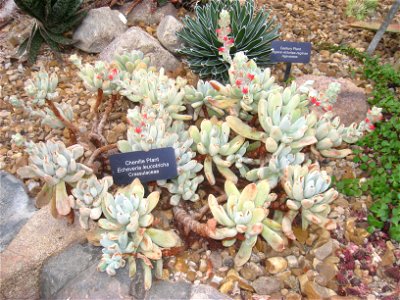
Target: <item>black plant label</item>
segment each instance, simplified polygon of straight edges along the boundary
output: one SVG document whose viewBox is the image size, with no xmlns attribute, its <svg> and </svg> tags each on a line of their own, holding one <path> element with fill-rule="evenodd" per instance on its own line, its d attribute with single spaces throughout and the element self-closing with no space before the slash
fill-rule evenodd
<svg viewBox="0 0 400 300">
<path fill-rule="evenodd" d="M 178 176 L 175 153 L 172 147 L 156 149 L 146 151 L 139 151 L 116 154 L 109 157 L 114 183 L 118 185 L 123 185 L 130 184 L 135 178 L 139 178 L 142 183 L 159 180 L 164 180 L 174 178 Z"/>
</svg>

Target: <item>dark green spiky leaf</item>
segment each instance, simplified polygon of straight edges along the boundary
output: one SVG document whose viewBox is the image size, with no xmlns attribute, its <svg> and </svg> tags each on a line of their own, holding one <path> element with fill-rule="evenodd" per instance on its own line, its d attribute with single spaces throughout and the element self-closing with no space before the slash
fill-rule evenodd
<svg viewBox="0 0 400 300">
<path fill-rule="evenodd" d="M 36 29 L 30 39 L 27 46 L 28 54 L 28 62 L 29 64 L 33 64 L 36 60 L 38 54 L 42 44 L 44 40 L 39 31 L 39 30 Z"/>
<path fill-rule="evenodd" d="M 228 63 L 222 61 L 221 57 L 218 52 L 218 48 L 222 46 L 216 34 L 220 12 L 224 9 L 230 11 L 231 21 L 231 32 L 230 36 L 235 40 L 234 45 L 230 50 L 231 56 L 240 51 L 244 51 L 250 59 L 256 59 L 259 67 L 265 67 L 271 64 L 269 57 L 271 52 L 271 41 L 278 37 L 278 31 L 279 27 L 274 20 L 269 18 L 269 14 L 262 10 L 256 13 L 254 0 L 248 0 L 245 4 L 241 5 L 239 0 L 223 0 L 219 1 L 213 0 L 206 5 L 195 9 L 195 18 L 186 17 L 183 21 L 185 27 L 177 35 L 184 41 L 185 47 L 178 52 L 185 55 L 190 68 L 202 78 L 210 78 L 225 81 L 229 79 L 228 72 L 229 67 Z"/>
</svg>

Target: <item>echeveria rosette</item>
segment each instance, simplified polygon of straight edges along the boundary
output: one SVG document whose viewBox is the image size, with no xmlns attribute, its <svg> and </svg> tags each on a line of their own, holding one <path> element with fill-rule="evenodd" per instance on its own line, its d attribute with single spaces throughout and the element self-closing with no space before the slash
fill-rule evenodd
<svg viewBox="0 0 400 300">
<path fill-rule="evenodd" d="M 211 185 L 215 185 L 215 177 L 212 168 L 213 163 L 215 164 L 219 172 L 228 180 L 235 182 L 237 182 L 238 178 L 230 169 L 231 166 L 240 160 L 240 154 L 245 152 L 245 138 L 238 136 L 230 140 L 230 128 L 226 122 L 219 121 L 214 117 L 209 120 L 205 119 L 201 122 L 200 130 L 195 126 L 190 126 L 189 131 L 190 135 L 194 142 L 194 149 L 201 155 L 205 155 L 204 164 L 204 172 L 207 179 Z M 239 155 L 235 157 L 231 157 L 231 155 Z M 224 159 L 230 156 L 230 160 Z M 248 160 L 241 160 L 243 163 Z"/>
<path fill-rule="evenodd" d="M 173 120 L 169 113 L 164 109 L 162 105 L 154 105 L 140 107 L 128 111 L 128 121 L 130 125 L 127 134 L 127 139 L 117 142 L 118 148 L 121 152 L 140 151 L 148 151 L 152 149 L 156 149 L 168 147 L 172 147 L 175 152 L 177 166 L 178 176 L 175 178 L 167 180 L 158 180 L 158 184 L 167 188 L 173 195 L 170 199 L 171 205 L 177 205 L 181 199 L 196 202 L 199 198 L 196 192 L 199 184 L 204 180 L 203 176 L 198 175 L 203 166 L 194 159 L 197 154 L 191 148 L 193 141 L 190 137 L 182 121 Z"/>
<path fill-rule="evenodd" d="M 81 58 L 76 55 L 71 55 L 70 60 L 79 70 L 78 75 L 82 80 L 84 85 L 87 90 L 96 94 L 100 88 L 106 96 L 118 92 L 120 93 L 122 88 L 120 83 L 125 82 L 130 79 L 132 73 L 138 70 L 148 69 L 149 59 L 147 58 L 143 58 L 143 53 L 138 51 L 130 52 L 115 56 L 113 61 L 110 64 L 102 61 L 96 61 L 94 65 L 92 65 L 87 63 L 82 66 Z"/>
<path fill-rule="evenodd" d="M 217 106 L 220 106 L 214 103 L 219 101 L 215 99 L 219 94 L 211 85 L 208 81 L 199 80 L 196 88 L 187 84 L 184 88 L 184 101 L 191 106 L 194 110 L 194 115 L 193 119 L 197 120 L 200 113 L 204 105 L 208 109 L 212 110 L 216 114 L 219 116 L 223 116 L 225 111 Z"/>
<path fill-rule="evenodd" d="M 101 204 L 103 200 L 107 195 L 108 190 L 111 186 L 113 184 L 113 180 L 111 176 L 106 176 L 99 180 L 97 178 L 95 175 L 91 175 L 90 177 L 80 180 L 72 191 L 73 197 L 74 195 L 76 201 L 75 208 L 79 209 L 79 221 L 81 226 L 85 229 L 89 229 L 89 219 L 96 220 L 100 218 L 102 213 L 102 209 Z"/>
<path fill-rule="evenodd" d="M 49 76 L 47 72 L 42 69 L 34 75 L 33 80 L 31 79 L 28 80 L 25 85 L 25 90 L 28 96 L 33 97 L 33 104 L 40 106 L 44 105 L 46 99 L 51 100 L 55 99 L 58 95 L 56 88 L 58 84 L 58 79 L 57 74 L 53 73 Z"/>
<path fill-rule="evenodd" d="M 299 165 L 303 163 L 305 158 L 304 153 L 299 152 L 295 152 L 288 146 L 281 144 L 278 149 L 275 153 L 273 153 L 266 166 L 260 166 L 259 168 L 255 168 L 248 171 L 245 177 L 248 181 L 268 180 L 271 188 L 275 188 L 277 185 L 286 168 L 290 165 Z"/>
<path fill-rule="evenodd" d="M 119 93 L 124 96 L 129 100 L 133 102 L 139 102 L 146 106 L 161 105 L 163 106 L 173 119 L 182 120 L 190 120 L 193 118 L 189 115 L 182 114 L 182 112 L 186 110 L 183 100 L 184 96 L 184 91 L 183 87 L 187 82 L 181 78 L 172 79 L 165 75 L 163 67 L 159 72 L 154 72 L 149 70 L 143 69 L 138 70 L 130 74 L 130 78 L 128 79 L 118 81 L 119 89 Z"/>
<path fill-rule="evenodd" d="M 315 148 L 323 157 L 338 158 L 343 158 L 352 153 L 351 149 L 333 149 L 340 146 L 341 146 L 343 138 L 342 137 L 344 133 L 344 125 L 340 125 L 340 118 L 338 117 L 334 118 L 333 114 L 330 111 L 321 116 L 314 126 L 315 130 L 315 136 L 318 142 L 315 144 Z"/>
<path fill-rule="evenodd" d="M 276 91 L 268 95 L 268 100 L 264 99 L 260 100 L 258 106 L 258 119 L 262 128 L 265 131 L 258 131 L 253 128 L 242 121 L 238 117 L 228 116 L 226 120 L 230 127 L 238 134 L 249 139 L 262 141 L 265 145 L 267 151 L 273 153 L 278 150 L 280 143 L 290 147 L 295 151 L 299 151 L 306 146 L 311 145 L 317 142 L 314 133 L 313 126 L 317 120 L 316 115 L 308 112 L 306 107 L 307 101 L 304 101 L 300 95 L 296 93 L 294 86 L 287 88 L 282 92 Z"/>
<path fill-rule="evenodd" d="M 275 251 L 283 251 L 286 241 L 281 232 L 281 225 L 273 220 L 267 218 L 269 212 L 268 208 L 271 202 L 277 199 L 277 194 L 270 194 L 270 188 L 267 181 L 259 181 L 257 184 L 253 183 L 248 185 L 240 192 L 232 181 L 227 180 L 225 183 L 225 192 L 228 199 L 225 205 L 219 205 L 217 199 L 210 193 L 208 201 L 213 216 L 219 225 L 213 232 L 210 237 L 214 239 L 221 240 L 224 246 L 229 247 L 235 243 L 239 234 L 245 237 L 235 258 L 235 266 L 241 266 L 249 260 L 253 248 L 260 234 Z"/>
<path fill-rule="evenodd" d="M 152 192 L 145 199 L 144 194 L 144 188 L 137 178 L 131 184 L 118 190 L 114 196 L 107 194 L 102 204 L 103 212 L 106 218 L 99 219 L 99 226 L 106 231 L 100 242 L 103 247 L 103 256 L 98 266 L 99 271 L 105 271 L 110 275 L 115 275 L 116 269 L 123 268 L 128 260 L 129 264 L 129 274 L 132 278 L 136 272 L 136 261 L 140 258 L 145 276 L 145 289 L 147 290 L 151 287 L 152 279 L 151 271 L 154 264 L 158 270 L 162 269 L 162 249 L 167 248 L 176 247 L 180 242 L 179 237 L 172 231 L 167 231 L 156 229 L 151 227 L 155 217 L 151 213 L 158 203 L 160 195 L 158 191 Z M 158 271 L 155 275 L 160 275 Z"/>
<path fill-rule="evenodd" d="M 68 196 L 67 191 L 66 184 L 73 186 L 85 176 L 90 175 L 93 171 L 88 167 L 76 161 L 83 155 L 84 151 L 83 147 L 79 145 L 74 145 L 67 148 L 61 141 L 56 141 L 49 140 L 45 143 L 41 142 L 36 144 L 32 143 L 26 143 L 27 148 L 26 151 L 29 155 L 29 165 L 18 169 L 18 174 L 23 178 L 36 178 L 44 180 L 45 184 L 37 197 L 37 206 L 41 207 L 47 204 L 51 201 L 52 209 L 52 214 L 68 215 L 74 205 L 72 196 Z"/>
<path fill-rule="evenodd" d="M 286 204 L 291 211 L 283 219 L 282 223 L 285 234 L 291 239 L 295 239 L 291 226 L 293 220 L 297 213 L 301 211 L 302 221 L 302 225 L 303 231 L 307 229 L 310 223 L 317 225 L 328 230 L 332 230 L 336 228 L 336 222 L 327 218 L 330 211 L 330 203 L 338 197 L 338 192 L 332 188 L 330 190 L 331 178 L 325 171 L 321 171 L 317 162 L 313 164 L 308 164 L 303 166 L 297 165 L 286 168 L 282 181 L 282 185 L 288 198 Z"/>
</svg>

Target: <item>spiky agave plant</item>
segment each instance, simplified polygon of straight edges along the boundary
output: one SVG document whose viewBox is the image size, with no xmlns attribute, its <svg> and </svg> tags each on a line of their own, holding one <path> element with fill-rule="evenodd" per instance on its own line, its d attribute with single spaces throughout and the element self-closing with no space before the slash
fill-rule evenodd
<svg viewBox="0 0 400 300">
<path fill-rule="evenodd" d="M 53 51 L 58 52 L 60 48 L 60 45 L 69 45 L 73 43 L 72 40 L 63 36 L 64 33 L 72 29 L 81 22 L 86 13 L 85 11 L 79 11 L 80 7 L 83 1 L 81 0 L 15 0 L 15 2 L 20 9 L 32 17 L 36 19 L 36 21 L 32 28 L 30 36 L 23 41 L 19 49 L 19 53 L 22 54 L 26 51 L 28 52 L 28 60 L 30 63 L 34 63 L 43 42 L 47 43 Z"/>
<path fill-rule="evenodd" d="M 202 78 L 211 78 L 225 82 L 229 80 L 228 71 L 230 64 L 221 55 L 221 49 L 224 45 L 223 41 L 225 36 L 220 39 L 218 33 L 220 29 L 219 22 L 221 12 L 225 10 L 229 12 L 230 20 L 228 20 L 230 25 L 227 29 L 230 34 L 225 38 L 233 43 L 229 48 L 229 54 L 232 58 L 235 53 L 242 51 L 246 54 L 249 59 L 254 59 L 261 68 L 270 65 L 271 42 L 278 37 L 278 32 L 279 26 L 273 18 L 269 18 L 269 14 L 262 9 L 256 12 L 254 0 L 248 0 L 242 6 L 239 0 L 226 0 L 218 1 L 214 0 L 204 6 L 197 6 L 195 9 L 195 18 L 186 17 L 183 22 L 185 26 L 178 35 L 187 45 L 178 52 L 185 55 L 190 68 Z"/>
</svg>

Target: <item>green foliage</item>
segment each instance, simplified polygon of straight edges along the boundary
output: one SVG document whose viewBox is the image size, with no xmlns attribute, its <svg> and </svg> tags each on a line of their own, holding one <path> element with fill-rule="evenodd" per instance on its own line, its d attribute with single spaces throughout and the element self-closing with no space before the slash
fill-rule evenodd
<svg viewBox="0 0 400 300">
<path fill-rule="evenodd" d="M 30 35 L 20 46 L 19 53 L 22 54 L 26 51 L 28 52 L 28 59 L 29 63 L 34 63 L 43 42 L 47 43 L 53 51 L 58 52 L 60 49 L 60 45 L 68 45 L 72 44 L 72 40 L 63 36 L 64 33 L 72 29 L 81 22 L 86 13 L 85 11 L 78 11 L 82 3 L 82 0 L 15 0 L 15 2 L 20 9 L 32 17 L 36 19 Z"/>
<path fill-rule="evenodd" d="M 365 19 L 365 17 L 374 13 L 378 4 L 378 0 L 349 0 L 346 9 L 346 15 L 348 16 L 352 16 L 359 20 L 361 20 Z"/>
<path fill-rule="evenodd" d="M 364 63 L 362 70 L 364 78 L 371 81 L 374 85 L 372 96 L 368 101 L 372 105 L 376 105 L 383 108 L 386 120 L 376 125 L 376 129 L 361 139 L 357 144 L 362 147 L 364 151 L 354 151 L 357 156 L 353 159 L 368 176 L 367 180 L 359 186 L 358 179 L 346 179 L 336 183 L 336 187 L 342 192 L 350 196 L 359 196 L 361 192 L 366 192 L 372 196 L 374 202 L 370 208 L 370 213 L 368 217 L 371 232 L 377 229 L 387 230 L 393 239 L 400 240 L 400 122 L 400 101 L 395 89 L 400 87 L 400 73 L 388 64 L 380 64 L 379 58 L 369 56 L 354 49 L 342 46 L 334 47 L 328 49 L 335 51 L 339 51 L 358 59 Z"/>
<path fill-rule="evenodd" d="M 186 27 L 177 35 L 185 42 L 186 46 L 180 50 L 181 54 L 185 55 L 190 68 L 202 78 L 210 78 L 225 82 L 229 79 L 228 72 L 230 64 L 222 58 L 219 52 L 219 48 L 224 44 L 219 40 L 216 32 L 221 11 L 226 9 L 230 15 L 230 21 L 231 33 L 228 38 L 233 38 L 234 43 L 230 50 L 230 56 L 233 57 L 235 53 L 243 51 L 249 59 L 254 59 L 259 67 L 264 67 L 270 65 L 271 42 L 278 37 L 278 31 L 279 27 L 274 20 L 269 18 L 269 14 L 263 10 L 255 12 L 255 5 L 254 0 L 248 0 L 245 4 L 241 5 L 239 0 L 232 1 L 228 0 L 216 1 L 215 0 L 202 7 L 198 6 L 195 9 L 195 18 L 186 17 L 183 22 Z"/>
</svg>

